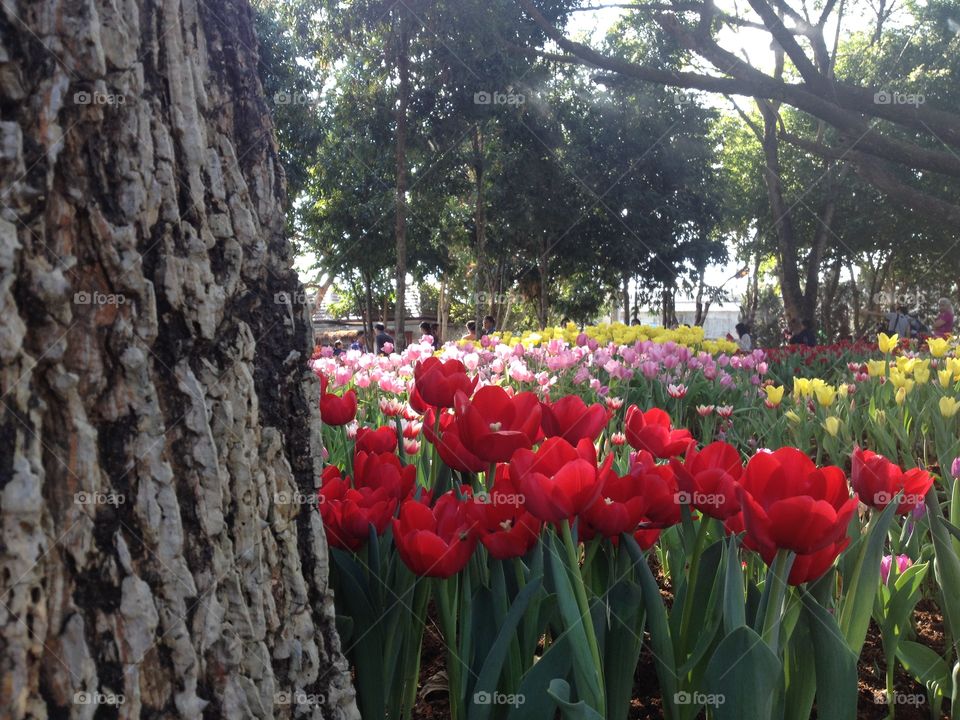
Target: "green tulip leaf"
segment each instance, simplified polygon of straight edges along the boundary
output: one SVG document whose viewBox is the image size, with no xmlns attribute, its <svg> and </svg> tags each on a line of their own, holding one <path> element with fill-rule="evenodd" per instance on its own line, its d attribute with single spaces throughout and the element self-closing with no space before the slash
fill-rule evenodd
<svg viewBox="0 0 960 720">
<path fill-rule="evenodd" d="M 551 681 L 547 693 L 556 700 L 564 720 L 605 720 L 599 713 L 583 701 L 572 703 L 570 699 L 570 685 L 564 680 L 558 678 Z"/>
<path fill-rule="evenodd" d="M 820 605 L 809 594 L 803 594 L 803 616 L 813 644 L 814 661 L 813 666 L 816 676 L 816 697 L 818 717 L 840 720 L 856 718 L 858 693 L 857 655 L 850 649 L 834 617 L 827 609 Z"/>
<path fill-rule="evenodd" d="M 484 660 L 473 689 L 473 697 L 482 696 L 492 697 L 492 693 L 496 690 L 506 656 L 511 642 L 515 636 L 515 631 L 531 599 L 540 589 L 541 578 L 537 577 L 527 583 L 515 599 L 500 626 L 496 638 Z M 493 708 L 492 702 L 484 704 L 469 702 L 468 720 L 487 720 Z"/>
<path fill-rule="evenodd" d="M 901 640 L 897 648 L 896 656 L 911 675 L 927 688 L 936 687 L 946 696 L 950 696 L 952 684 L 949 664 L 931 648 L 913 641 Z"/>
<path fill-rule="evenodd" d="M 707 693 L 695 693 L 679 692 L 674 694 L 673 701 L 679 705 L 695 704 L 709 706 L 710 716 L 716 720 L 770 720 L 782 673 L 781 662 L 756 631 L 747 626 L 742 626 L 730 633 L 720 642 L 707 666 L 703 684 Z"/>
</svg>

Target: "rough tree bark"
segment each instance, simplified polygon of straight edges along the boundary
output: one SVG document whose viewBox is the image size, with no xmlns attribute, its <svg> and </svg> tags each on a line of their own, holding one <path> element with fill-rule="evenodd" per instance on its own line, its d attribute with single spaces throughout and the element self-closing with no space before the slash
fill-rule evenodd
<svg viewBox="0 0 960 720">
<path fill-rule="evenodd" d="M 325 540 L 312 498 L 321 465 L 316 381 L 307 366 L 313 335 L 283 232 L 284 180 L 257 76 L 251 13 L 245 0 L 6 0 L 0 8 L 0 194 L 0 532 L 0 716 L 92 718 L 97 694 L 124 718 L 360 717 L 334 625 Z"/>
</svg>

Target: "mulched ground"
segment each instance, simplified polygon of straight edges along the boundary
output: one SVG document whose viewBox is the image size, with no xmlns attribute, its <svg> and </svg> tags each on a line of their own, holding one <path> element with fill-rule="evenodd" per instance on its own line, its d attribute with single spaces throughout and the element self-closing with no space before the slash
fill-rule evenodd
<svg viewBox="0 0 960 720">
<path fill-rule="evenodd" d="M 445 689 L 445 651 L 435 621 L 428 623 L 425 633 L 421 670 L 421 691 L 414 713 L 415 720 L 444 720 L 450 717 Z M 859 691 L 858 720 L 880 720 L 888 716 L 885 701 L 885 674 L 884 659 L 879 630 L 872 621 L 859 664 Z M 645 646 L 641 654 L 635 678 L 634 698 L 628 720 L 660 720 L 663 716 L 662 705 L 652 652 Z M 923 600 L 918 605 L 914 615 L 914 624 L 918 641 L 941 653 L 944 649 L 943 621 L 941 613 L 931 601 Z M 922 698 L 919 704 L 902 703 L 896 707 L 897 720 L 928 720 L 930 716 L 926 703 L 926 691 L 899 666 L 895 678 L 895 688 L 900 697 L 907 698 L 914 696 Z M 669 590 L 663 589 L 665 600 L 672 600 Z"/>
</svg>

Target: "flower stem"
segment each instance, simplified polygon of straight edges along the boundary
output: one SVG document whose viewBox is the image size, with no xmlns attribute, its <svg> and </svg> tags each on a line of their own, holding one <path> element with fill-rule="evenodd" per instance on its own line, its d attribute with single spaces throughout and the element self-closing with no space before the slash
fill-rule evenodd
<svg viewBox="0 0 960 720">
<path fill-rule="evenodd" d="M 576 599 L 579 607 L 588 645 L 591 653 L 591 658 L 595 666 L 598 694 L 601 704 L 605 704 L 605 686 L 599 648 L 585 587 L 580 571 L 577 547 L 573 539 L 569 521 L 562 521 L 560 525 L 567 556 L 567 562 L 570 573 Z M 605 707 L 595 708 L 601 715 L 605 715 Z"/>
<path fill-rule="evenodd" d="M 763 625 L 761 636 L 768 644 L 776 656 L 779 651 L 779 639 L 784 599 L 787 591 L 787 581 L 789 572 L 793 559 L 792 551 L 779 549 L 766 577 L 766 582 L 771 584 L 769 590 L 768 601 L 765 609 Z"/>
</svg>

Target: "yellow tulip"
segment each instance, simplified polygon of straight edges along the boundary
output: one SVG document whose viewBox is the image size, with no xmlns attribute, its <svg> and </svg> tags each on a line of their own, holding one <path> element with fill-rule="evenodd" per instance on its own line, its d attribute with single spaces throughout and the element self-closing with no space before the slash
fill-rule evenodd
<svg viewBox="0 0 960 720">
<path fill-rule="evenodd" d="M 796 378 L 794 381 L 793 394 L 795 398 L 805 397 L 809 395 L 811 391 L 810 388 L 810 380 L 805 378 Z"/>
<path fill-rule="evenodd" d="M 832 437 L 836 437 L 840 428 L 840 419 L 834 416 L 830 416 L 824 420 L 823 426 Z"/>
<path fill-rule="evenodd" d="M 787 419 L 795 423 L 801 423 L 801 418 L 796 412 L 792 410 L 787 410 L 784 414 Z"/>
<path fill-rule="evenodd" d="M 953 372 L 948 368 L 946 368 L 937 372 L 938 380 L 942 388 L 947 388 L 953 384 Z"/>
<path fill-rule="evenodd" d="M 931 372 L 928 364 L 924 363 L 918 363 L 914 368 L 913 375 L 916 382 L 921 384 L 925 384 L 929 381 Z"/>
<path fill-rule="evenodd" d="M 867 362 L 867 371 L 869 376 L 874 377 L 881 377 L 886 374 L 887 364 L 886 360 L 871 360 Z"/>
<path fill-rule="evenodd" d="M 939 407 L 941 415 L 946 418 L 952 418 L 960 409 L 960 401 L 958 401 L 954 398 L 945 396 L 939 400 Z"/>
<path fill-rule="evenodd" d="M 831 405 L 836 398 L 837 393 L 836 389 L 830 386 L 825 385 L 814 388 L 817 401 L 821 406 L 825 407 Z"/>
<path fill-rule="evenodd" d="M 947 339 L 943 338 L 929 338 L 927 341 L 927 345 L 930 352 L 933 357 L 939 358 L 944 356 L 949 348 L 949 343 Z"/>
<path fill-rule="evenodd" d="M 781 404 L 784 394 L 785 389 L 783 385 L 779 386 L 768 385 L 763 388 L 767 397 L 767 401 L 772 407 L 776 407 Z"/>
<path fill-rule="evenodd" d="M 891 383 L 895 388 L 899 389 L 903 387 L 907 381 L 906 375 L 900 370 L 891 366 L 890 371 L 889 379 Z"/>
<path fill-rule="evenodd" d="M 881 352 L 888 354 L 892 352 L 897 346 L 899 342 L 899 337 L 897 333 L 889 336 L 885 333 L 879 333 L 877 337 L 878 346 Z"/>
<path fill-rule="evenodd" d="M 874 422 L 881 425 L 886 422 L 886 415 L 884 410 L 877 409 L 874 414 L 872 418 Z"/>
<path fill-rule="evenodd" d="M 905 387 L 901 386 L 896 392 L 895 399 L 896 403 L 898 406 L 902 405 L 905 399 L 907 392 Z"/>
</svg>

